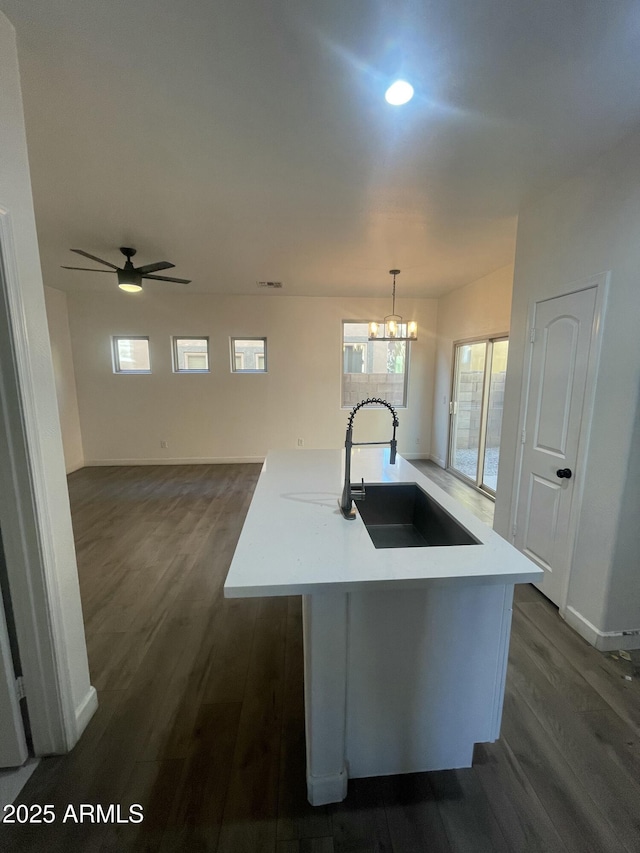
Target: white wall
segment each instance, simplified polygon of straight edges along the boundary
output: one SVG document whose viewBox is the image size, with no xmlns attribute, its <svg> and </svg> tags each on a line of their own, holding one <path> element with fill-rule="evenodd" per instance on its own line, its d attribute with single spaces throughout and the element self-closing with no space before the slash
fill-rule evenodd
<svg viewBox="0 0 640 853">
<path fill-rule="evenodd" d="M 84 466 L 84 460 L 78 408 L 75 377 L 71 346 L 66 293 L 45 286 L 44 291 L 58 406 L 66 470 L 67 474 Z"/>
<path fill-rule="evenodd" d="M 433 408 L 434 412 L 431 457 L 440 466 L 445 467 L 447 456 L 449 421 L 454 342 L 484 336 L 489 337 L 509 332 L 513 278 L 513 265 L 509 264 L 480 279 L 441 297 L 438 302 L 436 358 Z"/>
<path fill-rule="evenodd" d="M 13 328 L 22 345 L 14 374 L 13 355 L 4 331 L 2 370 L 6 388 L 17 389 L 11 406 L 5 414 L 13 439 L 13 478 L 4 481 L 0 502 L 2 527 L 20 644 L 26 635 L 24 611 L 28 603 L 37 617 L 29 627 L 29 645 L 36 669 L 43 666 L 43 653 L 51 655 L 43 672 L 43 680 L 57 684 L 67 723 L 67 711 L 75 712 L 78 728 L 86 725 L 96 694 L 90 687 L 63 453 L 33 209 L 14 29 L 0 12 L 0 208 L 4 208 L 11 223 L 15 268 L 14 302 L 20 302 L 19 317 L 2 305 L 3 324 Z M 34 559 L 28 566 L 16 564 L 29 547 Z M 16 530 L 15 520 L 22 507 L 25 528 Z M 27 704 L 33 697 L 33 678 L 27 677 Z M 67 727 L 67 746 L 72 745 L 75 733 Z M 25 413 L 24 424 L 15 397 L 21 400 Z M 36 630 L 44 637 L 36 652 Z M 23 595 L 16 597 L 16 584 L 19 580 Z M 6 458 L 1 459 L 0 470 L 6 471 Z M 36 714 L 33 702 L 29 709 L 34 721 Z M 5 512 L 13 521 L 5 526 Z M 26 656 L 25 645 L 21 645 L 21 656 Z M 60 707 L 52 716 L 60 717 Z"/>
<path fill-rule="evenodd" d="M 389 300 L 381 299 L 290 297 L 275 293 L 240 296 L 189 295 L 162 292 L 150 285 L 142 294 L 124 294 L 114 286 L 113 294 L 69 294 L 68 301 L 85 464 L 112 464 L 263 459 L 270 448 L 292 448 L 301 437 L 308 449 L 343 446 L 348 411 L 341 408 L 342 320 L 364 320 L 383 317 L 389 310 Z M 407 318 L 419 321 L 419 340 L 411 345 L 408 407 L 399 411 L 398 445 L 401 453 L 425 456 L 429 452 L 431 433 L 436 300 L 400 300 L 398 310 Z M 115 375 L 112 368 L 111 340 L 112 335 L 149 335 L 152 375 Z M 172 372 L 171 335 L 209 336 L 211 349 L 211 373 L 187 375 Z M 234 374 L 230 373 L 229 336 L 267 336 L 268 374 Z M 355 429 L 355 440 L 378 440 L 390 435 L 389 415 L 386 411 L 372 410 L 360 414 Z M 166 451 L 160 448 L 161 440 L 169 443 Z"/>
<path fill-rule="evenodd" d="M 640 629 L 640 485 L 636 475 L 640 450 L 638 446 L 637 404 L 640 381 L 640 180 L 640 135 L 634 135 L 598 160 L 588 171 L 520 211 L 517 241 L 509 359 L 503 425 L 503 437 L 495 529 L 508 539 L 512 501 L 512 490 L 528 308 L 533 300 L 550 297 L 595 274 L 610 270 L 610 291 L 603 328 L 601 360 L 595 395 L 595 406 L 587 467 L 580 475 L 584 478 L 584 495 L 566 614 L 585 636 L 602 643 L 604 633 Z"/>
</svg>

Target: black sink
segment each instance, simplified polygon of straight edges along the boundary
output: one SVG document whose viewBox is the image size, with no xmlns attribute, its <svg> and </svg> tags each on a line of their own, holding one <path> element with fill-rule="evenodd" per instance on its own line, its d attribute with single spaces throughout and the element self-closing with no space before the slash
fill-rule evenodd
<svg viewBox="0 0 640 853">
<path fill-rule="evenodd" d="M 481 543 L 432 498 L 415 483 L 398 483 L 394 484 L 365 484 L 365 499 L 354 499 L 358 511 L 376 548 L 396 548 L 477 545 Z"/>
</svg>

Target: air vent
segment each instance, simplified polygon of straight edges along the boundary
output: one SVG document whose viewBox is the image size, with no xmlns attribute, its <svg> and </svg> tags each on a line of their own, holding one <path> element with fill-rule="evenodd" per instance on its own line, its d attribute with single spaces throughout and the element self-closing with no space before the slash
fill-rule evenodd
<svg viewBox="0 0 640 853">
<path fill-rule="evenodd" d="M 283 286 L 282 282 L 276 281 L 258 281 L 256 285 L 260 288 L 281 289 Z"/>
</svg>

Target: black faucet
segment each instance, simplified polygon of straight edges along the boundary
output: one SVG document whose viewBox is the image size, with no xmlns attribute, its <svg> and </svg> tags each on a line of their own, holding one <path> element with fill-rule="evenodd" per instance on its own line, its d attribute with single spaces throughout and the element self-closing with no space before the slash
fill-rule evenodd
<svg viewBox="0 0 640 853">
<path fill-rule="evenodd" d="M 345 479 L 343 491 L 339 503 L 341 511 L 345 519 L 351 520 L 355 519 L 355 511 L 352 504 L 354 498 L 361 500 L 365 500 L 365 492 L 364 479 L 362 485 L 353 489 L 350 482 L 351 472 L 351 450 L 353 446 L 372 445 L 390 445 L 390 464 L 395 464 L 397 443 L 396 438 L 396 429 L 398 425 L 397 411 L 386 401 L 378 398 L 370 398 L 360 402 L 351 410 L 348 421 L 345 443 Z M 393 434 L 390 442 L 353 442 L 352 438 L 354 417 L 358 410 L 369 405 L 383 405 L 391 412 L 393 420 Z"/>
</svg>

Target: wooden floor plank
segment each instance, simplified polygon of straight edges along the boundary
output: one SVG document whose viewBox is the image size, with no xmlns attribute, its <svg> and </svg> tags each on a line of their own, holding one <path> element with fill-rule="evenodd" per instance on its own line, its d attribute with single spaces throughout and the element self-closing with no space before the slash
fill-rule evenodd
<svg viewBox="0 0 640 853">
<path fill-rule="evenodd" d="M 278 842 L 276 846 L 276 853 L 334 853 L 335 849 L 333 839 L 330 835 L 330 837 L 308 838 L 297 840 L 287 840 Z"/>
<path fill-rule="evenodd" d="M 602 711 L 592 711 L 581 714 L 581 719 L 610 759 L 625 771 L 631 779 L 640 782 L 640 740 L 632 729 L 622 721 L 616 712 L 609 709 Z"/>
<path fill-rule="evenodd" d="M 478 777 L 510 851 L 521 850 L 527 853 L 566 853 L 566 848 L 530 782 L 505 739 L 501 738 L 497 743 L 477 745 L 474 754 L 474 775 Z"/>
<path fill-rule="evenodd" d="M 640 738 L 640 685 L 637 680 L 630 682 L 624 679 L 609 656 L 599 653 L 561 620 L 556 609 L 548 604 L 536 603 L 525 603 L 518 606 L 519 610 L 543 633 L 547 635 L 557 650 L 562 653 L 589 684 L 605 701 L 633 730 Z"/>
<path fill-rule="evenodd" d="M 211 627 L 214 637 L 214 655 L 207 673 L 203 701 L 207 703 L 242 701 L 244 694 L 259 604 L 256 599 L 221 600 L 214 622 Z"/>
<path fill-rule="evenodd" d="M 285 598 L 261 599 L 256 622 L 256 628 L 228 790 L 218 848 L 221 853 L 272 853 L 276 842 L 278 794 L 278 776 L 283 708 L 287 602 Z"/>
<path fill-rule="evenodd" d="M 547 601 L 540 591 L 532 584 L 516 584 L 514 592 L 514 603 L 517 604 L 530 602 L 539 603 L 543 603 Z"/>
<path fill-rule="evenodd" d="M 609 853 L 621 851 L 620 841 L 603 812 L 589 795 L 579 779 L 562 756 L 522 697 L 508 685 L 505 700 L 505 712 L 503 718 L 502 735 L 513 753 L 565 845 L 570 853 Z"/>
<path fill-rule="evenodd" d="M 189 752 L 192 733 L 201 701 L 200 697 L 204 691 L 203 678 L 207 668 L 212 644 L 209 615 L 200 609 L 197 602 L 190 602 L 192 614 L 174 613 L 167 619 L 167 633 L 176 638 L 175 665 L 164 673 L 162 692 L 157 701 L 152 723 L 140 745 L 137 756 L 139 761 L 153 761 L 185 758 Z"/>
<path fill-rule="evenodd" d="M 129 820 L 129 823 L 110 822 L 99 853 L 131 853 L 141 851 L 148 853 L 159 851 L 172 804 L 176 796 L 175 780 L 181 776 L 183 761 L 138 762 L 134 764 L 132 772 L 123 793 L 122 802 L 115 805 L 120 807 L 121 820 Z M 140 813 L 143 818 L 141 822 L 135 822 Z"/>
<path fill-rule="evenodd" d="M 429 780 L 452 850 L 456 853 L 511 853 L 501 829 L 473 769 L 464 769 L 433 772 L 429 774 Z"/>
<path fill-rule="evenodd" d="M 347 799 L 341 803 L 335 805 L 332 811 L 332 825 L 335 853 L 392 853 L 393 849 L 385 809 L 383 780 L 378 778 L 349 780 Z"/>
<path fill-rule="evenodd" d="M 543 729 L 550 745 L 554 746 L 580 780 L 584 789 L 605 815 L 619 840 L 619 847 L 636 853 L 638 839 L 640 835 L 640 780 L 631 777 L 615 762 L 610 759 L 606 751 L 580 716 L 576 715 L 570 702 L 547 681 L 536 677 L 536 664 L 526 654 L 516 654 L 523 642 L 517 637 L 513 637 L 515 648 L 510 661 L 510 682 L 524 699 Z"/>
<path fill-rule="evenodd" d="M 242 706 L 239 702 L 201 706 L 193 736 L 190 757 L 183 762 L 182 774 L 177 779 L 173 808 L 167 820 L 160 849 L 162 853 L 190 853 L 194 851 L 217 851 L 218 841 Z"/>
<path fill-rule="evenodd" d="M 518 643 L 518 650 L 531 659 L 554 690 L 566 698 L 576 712 L 607 709 L 608 705 L 606 701 L 560 651 L 556 649 L 531 621 L 522 615 L 520 609 L 515 607 L 512 620 L 513 634 L 512 648 Z"/>
<path fill-rule="evenodd" d="M 382 781 L 382 792 L 391 842 L 394 851 L 405 853 L 422 853 L 427 850 L 431 853 L 448 853 L 452 851 L 434 793 L 429 781 L 430 774 L 425 773 L 386 777 Z"/>
</svg>

